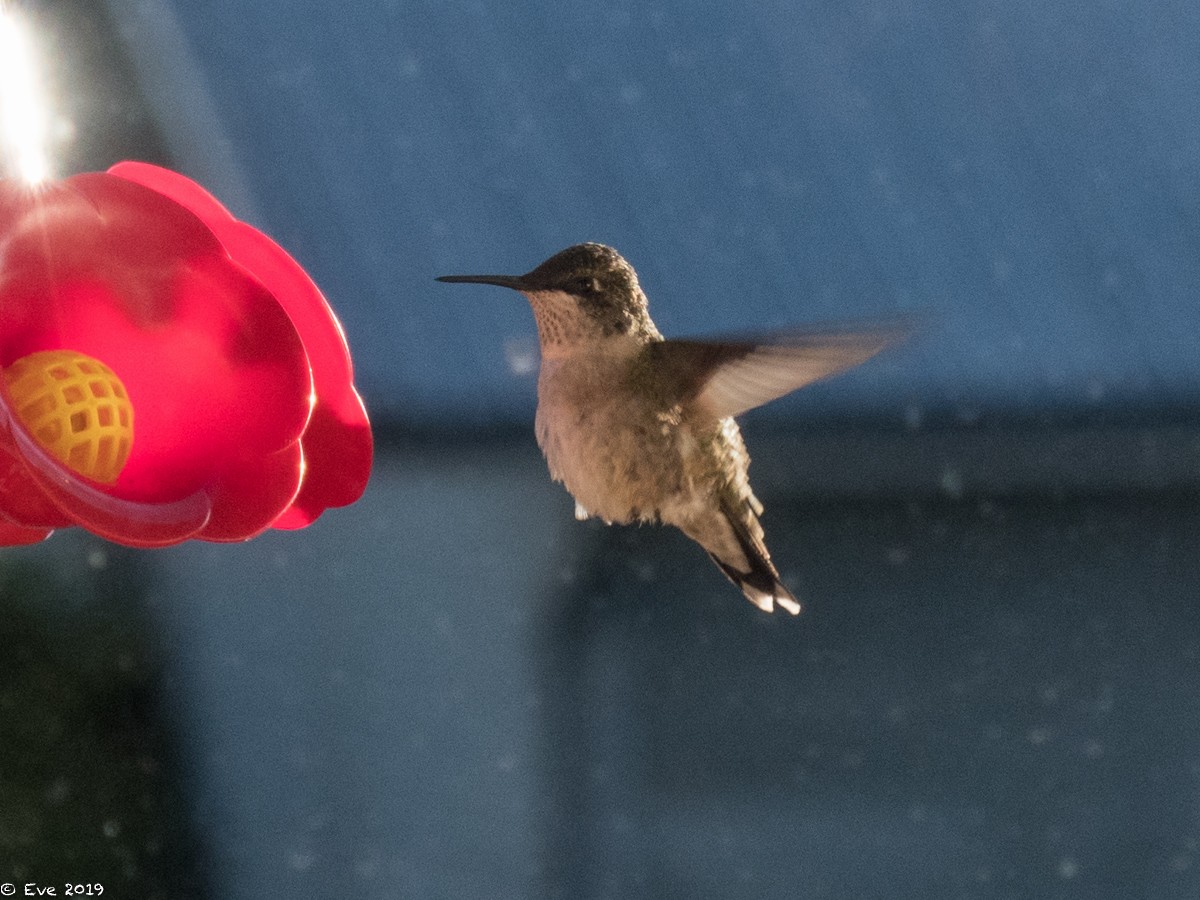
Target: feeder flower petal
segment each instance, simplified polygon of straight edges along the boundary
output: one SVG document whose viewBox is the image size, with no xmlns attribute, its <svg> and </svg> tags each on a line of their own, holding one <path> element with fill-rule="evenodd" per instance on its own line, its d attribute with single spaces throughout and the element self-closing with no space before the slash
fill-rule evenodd
<svg viewBox="0 0 1200 900">
<path fill-rule="evenodd" d="M 111 540 L 133 546 L 161 546 L 189 539 L 241 541 L 272 527 L 295 528 L 309 524 L 326 508 L 353 503 L 365 489 L 372 457 L 371 432 L 361 400 L 353 387 L 351 361 L 342 330 L 320 291 L 295 261 L 264 234 L 237 220 L 199 185 L 174 172 L 140 163 L 122 163 L 105 173 L 82 174 L 35 189 L 0 180 L 0 433 L 0 544 L 29 543 L 60 527 L 77 524 Z"/>
</svg>

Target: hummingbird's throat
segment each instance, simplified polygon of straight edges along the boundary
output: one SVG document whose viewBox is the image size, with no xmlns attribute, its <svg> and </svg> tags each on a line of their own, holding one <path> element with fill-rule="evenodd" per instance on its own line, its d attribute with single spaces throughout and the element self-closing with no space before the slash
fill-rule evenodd
<svg viewBox="0 0 1200 900">
<path fill-rule="evenodd" d="M 534 313 L 543 355 L 551 354 L 556 350 L 565 350 L 585 344 L 591 344 L 605 337 L 602 325 L 581 309 L 576 299 L 568 293 L 560 291 L 540 291 L 526 294 Z"/>
<path fill-rule="evenodd" d="M 617 308 L 601 309 L 589 309 L 576 297 L 566 292 L 551 290 L 525 293 L 534 312 L 543 357 L 569 352 L 582 347 L 592 348 L 611 341 L 642 343 L 660 336 L 648 316 L 637 317 Z"/>
</svg>

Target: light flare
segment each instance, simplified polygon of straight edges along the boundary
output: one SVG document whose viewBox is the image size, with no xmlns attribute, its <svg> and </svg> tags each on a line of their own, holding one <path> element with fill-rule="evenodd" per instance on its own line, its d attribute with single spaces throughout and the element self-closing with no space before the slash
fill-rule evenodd
<svg viewBox="0 0 1200 900">
<path fill-rule="evenodd" d="M 52 176 L 46 148 L 47 128 L 47 107 L 38 80 L 35 55 L 27 26 L 12 7 L 0 0 L 0 140 L 16 174 L 31 185 L 36 185 Z"/>
</svg>

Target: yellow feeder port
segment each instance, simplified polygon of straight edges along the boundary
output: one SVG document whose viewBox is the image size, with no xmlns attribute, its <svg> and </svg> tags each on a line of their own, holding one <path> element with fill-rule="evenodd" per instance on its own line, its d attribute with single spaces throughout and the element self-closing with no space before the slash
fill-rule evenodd
<svg viewBox="0 0 1200 900">
<path fill-rule="evenodd" d="M 116 481 L 129 457 L 133 439 L 133 410 L 123 383 L 110 368 L 92 357 L 70 350 L 40 351 L 20 358 L 3 371 L 14 410 L 28 430 L 46 450 L 75 472 L 97 482 L 110 483 Z"/>
</svg>

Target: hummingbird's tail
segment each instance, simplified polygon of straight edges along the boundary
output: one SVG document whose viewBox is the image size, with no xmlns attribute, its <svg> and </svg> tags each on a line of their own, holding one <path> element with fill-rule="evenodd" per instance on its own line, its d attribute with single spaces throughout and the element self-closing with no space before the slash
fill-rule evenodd
<svg viewBox="0 0 1200 900">
<path fill-rule="evenodd" d="M 798 615 L 802 608 L 801 603 L 782 583 L 767 551 L 757 519 L 751 509 L 741 516 L 723 504 L 722 509 L 723 517 L 736 543 L 724 550 L 717 550 L 710 542 L 700 541 L 716 564 L 733 583 L 739 587 L 750 602 L 765 612 L 773 612 L 776 604 L 793 615 Z M 735 546 L 740 553 L 731 553 Z"/>
</svg>

